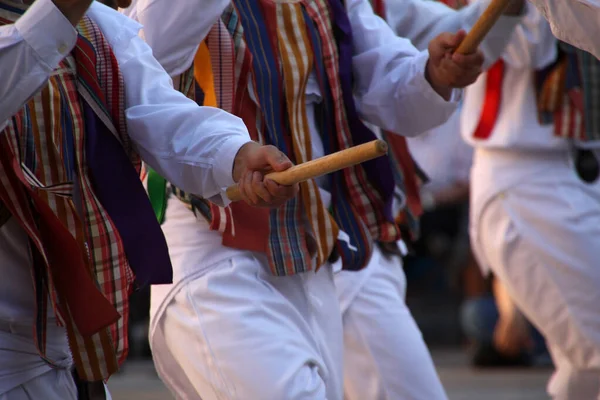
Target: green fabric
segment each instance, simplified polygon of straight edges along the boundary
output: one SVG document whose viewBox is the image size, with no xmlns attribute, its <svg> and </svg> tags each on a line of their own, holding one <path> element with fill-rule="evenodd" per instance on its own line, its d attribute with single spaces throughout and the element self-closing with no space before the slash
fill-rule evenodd
<svg viewBox="0 0 600 400">
<path fill-rule="evenodd" d="M 160 224 L 164 222 L 166 210 L 167 202 L 166 180 L 155 171 L 153 169 L 149 168 L 147 184 L 148 188 L 148 193 L 153 210 Z"/>
</svg>

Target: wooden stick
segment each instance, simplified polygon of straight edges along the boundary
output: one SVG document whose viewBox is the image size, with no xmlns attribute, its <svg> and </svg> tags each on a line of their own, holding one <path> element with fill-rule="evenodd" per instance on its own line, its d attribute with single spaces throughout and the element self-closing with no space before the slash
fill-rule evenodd
<svg viewBox="0 0 600 400">
<path fill-rule="evenodd" d="M 506 9 L 511 1 L 512 0 L 493 0 L 481 16 L 456 50 L 460 54 L 467 54 L 475 52 L 485 37 Z"/>
<path fill-rule="evenodd" d="M 294 166 L 285 171 L 269 173 L 264 177 L 274 181 L 282 185 L 290 185 L 302 182 L 371 160 L 386 154 L 388 150 L 388 146 L 386 142 L 382 140 L 377 140 L 347 149 L 304 163 Z M 242 199 L 239 190 L 238 185 L 233 185 L 227 189 L 226 194 L 231 201 L 238 201 Z"/>
</svg>

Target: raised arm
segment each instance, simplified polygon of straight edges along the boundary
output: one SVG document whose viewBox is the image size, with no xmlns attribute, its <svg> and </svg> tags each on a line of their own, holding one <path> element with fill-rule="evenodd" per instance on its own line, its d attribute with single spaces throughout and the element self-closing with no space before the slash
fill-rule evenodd
<svg viewBox="0 0 600 400">
<path fill-rule="evenodd" d="M 557 41 L 551 30 L 547 21 L 543 18 L 535 7 L 529 7 L 528 11 L 523 21 L 515 30 L 502 56 L 503 60 L 513 68 L 517 68 L 534 70 L 543 68 L 555 61 L 557 56 Z"/>
<path fill-rule="evenodd" d="M 430 55 L 427 51 L 420 52 L 406 39 L 398 37 L 391 29 L 384 20 L 376 16 L 367 0 L 347 0 L 346 4 L 352 28 L 354 43 L 353 65 L 355 82 L 355 94 L 359 111 L 364 119 L 382 128 L 407 136 L 414 136 L 444 123 L 457 107 L 457 102 L 461 92 L 450 88 L 464 85 L 451 85 L 447 82 L 440 82 L 438 78 L 443 76 L 439 67 L 450 60 L 443 57 L 443 53 Z M 471 83 L 477 75 L 472 76 L 472 71 L 462 70 L 455 76 L 461 76 Z"/>
<path fill-rule="evenodd" d="M 74 26 L 84 14 L 92 0 L 65 1 L 37 0 L 16 23 L 0 27 L 0 74 L 2 81 L 0 88 L 0 127 L 21 108 L 24 103 L 46 82 L 50 74 L 75 45 L 77 35 Z"/>
<path fill-rule="evenodd" d="M 169 74 L 173 77 L 177 76 L 186 71 L 191 65 L 199 45 L 211 28 L 218 20 L 226 7 L 230 4 L 229 0 L 134 0 L 128 9 L 121 10 L 124 14 L 141 23 L 143 27 L 140 36 L 151 46 L 155 57 Z"/>
<path fill-rule="evenodd" d="M 539 10 L 544 17 L 549 21 L 552 31 L 557 38 L 574 46 L 591 53 L 597 58 L 600 58 L 600 0 L 530 0 Z"/>
<path fill-rule="evenodd" d="M 433 38 L 443 32 L 455 32 L 461 29 L 469 31 L 490 3 L 490 0 L 481 0 L 473 2 L 457 11 L 438 1 L 410 0 L 386 0 L 386 18 L 393 31 L 399 36 L 410 39 L 414 46 L 421 50 L 427 49 L 428 45 Z M 513 0 L 504 14 L 494 26 L 480 46 L 486 61 L 486 65 L 490 65 L 499 58 L 510 39 L 512 33 L 521 20 L 523 13 L 523 0 Z"/>
</svg>

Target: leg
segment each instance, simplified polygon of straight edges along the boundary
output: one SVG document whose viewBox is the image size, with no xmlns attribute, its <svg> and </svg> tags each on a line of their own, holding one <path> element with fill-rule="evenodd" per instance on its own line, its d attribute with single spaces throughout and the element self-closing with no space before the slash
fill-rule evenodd
<svg viewBox="0 0 600 400">
<path fill-rule="evenodd" d="M 334 293 L 331 272 L 326 266 L 319 271 L 291 277 L 274 278 L 267 273 L 265 264 L 250 254 L 222 262 L 203 276 L 186 282 L 169 302 L 159 320 L 151 341 L 159 374 L 179 398 L 208 400 L 215 399 L 330 399 L 339 400 L 341 392 L 341 349 L 335 350 L 336 343 L 341 343 L 341 323 L 335 297 L 327 293 Z"/>
<path fill-rule="evenodd" d="M 600 271 L 596 266 L 600 256 L 597 240 L 600 235 L 600 187 L 585 185 L 574 178 L 561 180 L 559 176 L 552 185 L 532 182 L 512 188 L 490 202 L 478 220 L 480 236 L 474 239 L 482 244 L 483 254 L 497 278 L 501 280 L 519 308 L 546 337 L 557 365 L 557 373 L 548 389 L 555 399 L 595 399 L 599 397 L 600 376 L 600 293 L 597 289 L 600 285 Z"/>
<path fill-rule="evenodd" d="M 476 343 L 489 345 L 492 343 L 494 331 L 498 317 L 498 312 L 493 295 L 484 296 L 472 297 L 466 300 L 461 307 L 461 324 L 464 332 L 468 339 Z"/>
<path fill-rule="evenodd" d="M 78 396 L 76 386 L 71 374 L 68 370 L 60 369 L 56 369 L 47 372 L 13 389 L 6 393 L 0 394 L 0 400 L 37 400 L 41 399 L 48 400 L 77 400 Z"/>
<path fill-rule="evenodd" d="M 375 262 L 366 267 L 374 269 L 343 316 L 344 330 L 344 392 L 347 400 L 386 400 L 407 399 L 437 400 L 447 398 L 421 334 L 404 301 L 406 283 L 400 259 L 395 257 L 388 258 L 377 254 L 372 258 Z"/>
</svg>

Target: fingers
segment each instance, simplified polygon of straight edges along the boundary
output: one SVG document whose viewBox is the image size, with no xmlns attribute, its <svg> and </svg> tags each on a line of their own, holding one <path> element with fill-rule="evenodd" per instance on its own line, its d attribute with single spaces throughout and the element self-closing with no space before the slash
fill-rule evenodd
<svg viewBox="0 0 600 400">
<path fill-rule="evenodd" d="M 257 203 L 260 204 L 260 203 L 269 204 L 273 202 L 273 197 L 267 188 L 263 179 L 263 175 L 259 172 L 255 171 L 252 175 L 252 189 L 257 198 Z"/>
<path fill-rule="evenodd" d="M 470 54 L 461 54 L 456 52 L 452 54 L 451 58 L 454 63 L 463 68 L 468 68 L 474 66 L 481 66 L 484 61 L 484 57 L 482 51 L 478 51 Z"/>
<path fill-rule="evenodd" d="M 448 48 L 453 50 L 457 48 L 462 42 L 465 38 L 467 33 L 463 30 L 459 30 L 456 34 L 452 35 L 449 39 Z"/>
<path fill-rule="evenodd" d="M 280 185 L 269 179 L 265 179 L 265 185 L 270 194 L 275 201 L 280 201 L 280 200 L 284 202 L 291 198 L 296 196 L 299 190 L 299 185 L 295 184 L 290 186 Z"/>
<path fill-rule="evenodd" d="M 293 164 L 286 155 L 274 146 L 263 146 L 264 156 L 267 165 L 275 171 L 279 172 L 290 168 Z"/>
<path fill-rule="evenodd" d="M 253 145 L 245 147 L 245 152 L 239 156 L 245 160 L 239 165 L 244 165 L 244 169 L 238 182 L 240 193 L 244 201 L 249 204 L 258 207 L 277 207 L 297 194 L 298 190 L 298 185 L 288 186 L 282 186 L 270 180 L 264 180 L 266 174 L 273 171 L 280 172 L 288 169 L 294 165 L 285 154 L 275 147 L 270 145 L 267 146 Z"/>
<path fill-rule="evenodd" d="M 477 53 L 466 55 L 449 54 L 441 60 L 439 67 L 440 75 L 448 86 L 456 88 L 460 88 L 465 87 L 475 82 L 477 78 L 482 72 L 483 56 L 479 51 Z M 459 62 L 455 61 L 456 58 Z"/>
<path fill-rule="evenodd" d="M 441 34 L 437 36 L 434 40 L 436 47 L 445 51 L 448 50 L 453 50 L 457 48 L 466 36 L 466 33 L 463 29 L 454 34 L 447 32 Z"/>
<path fill-rule="evenodd" d="M 299 184 L 288 186 L 280 185 L 269 179 L 264 179 L 264 176 L 259 172 L 249 172 L 245 174 L 239 183 L 239 189 L 243 200 L 250 205 L 256 207 L 265 207 L 276 208 L 280 206 L 290 199 L 296 196 L 299 190 Z"/>
</svg>

